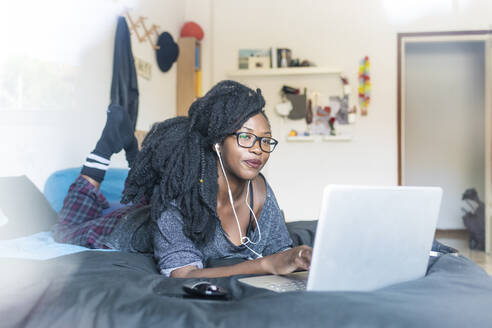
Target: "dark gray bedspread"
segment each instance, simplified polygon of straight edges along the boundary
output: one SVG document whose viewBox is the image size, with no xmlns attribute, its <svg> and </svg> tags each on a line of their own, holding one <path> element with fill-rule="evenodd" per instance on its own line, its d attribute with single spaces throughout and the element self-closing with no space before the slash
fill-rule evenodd
<svg viewBox="0 0 492 328">
<path fill-rule="evenodd" d="M 153 259 L 140 255 L 120 252 L 83 252 L 46 261 L 0 259 L 0 327 L 7 327 L 242 327 L 388 327 L 492 327 L 492 279 L 479 267 L 466 258 L 460 256 L 444 255 L 431 266 L 425 278 L 366 293 L 352 292 L 294 292 L 280 294 L 247 286 L 232 278 L 210 279 L 214 282 L 229 289 L 233 299 L 226 301 L 201 300 L 182 298 L 181 284 L 186 280 L 167 278 L 157 273 Z"/>
</svg>

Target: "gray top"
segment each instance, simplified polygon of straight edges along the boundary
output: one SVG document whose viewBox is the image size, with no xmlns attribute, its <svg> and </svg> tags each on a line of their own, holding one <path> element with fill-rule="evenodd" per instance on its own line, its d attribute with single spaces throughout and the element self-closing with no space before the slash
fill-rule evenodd
<svg viewBox="0 0 492 328">
<path fill-rule="evenodd" d="M 257 255 L 243 245 L 237 246 L 232 243 L 224 231 L 218 218 L 214 237 L 207 244 L 200 246 L 195 245 L 190 239 L 185 236 L 182 229 L 183 225 L 182 216 L 178 208 L 172 207 L 162 213 L 157 223 L 157 228 L 153 229 L 153 249 L 158 268 L 162 274 L 169 276 L 172 271 L 181 267 L 189 265 L 194 265 L 201 269 L 208 259 L 235 258 L 255 259 Z M 266 199 L 258 221 L 259 229 L 249 229 L 247 235 L 253 243 L 249 243 L 248 247 L 264 257 L 287 249 L 293 246 L 282 215 L 273 192 L 267 182 Z M 261 240 L 259 240 L 259 230 L 261 234 Z"/>
</svg>

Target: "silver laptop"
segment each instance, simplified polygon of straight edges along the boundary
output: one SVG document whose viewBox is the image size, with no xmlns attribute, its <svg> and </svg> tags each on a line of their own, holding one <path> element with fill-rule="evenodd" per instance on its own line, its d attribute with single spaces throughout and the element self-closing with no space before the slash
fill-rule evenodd
<svg viewBox="0 0 492 328">
<path fill-rule="evenodd" d="M 272 275 L 243 278 L 239 281 L 258 287 L 279 291 L 288 291 L 302 289 L 314 291 L 369 291 L 390 285 L 423 277 L 426 271 L 430 252 L 438 218 L 442 195 L 442 189 L 438 187 L 385 187 L 330 185 L 324 188 L 321 210 L 313 250 L 310 272 L 299 272 L 281 276 Z"/>
</svg>

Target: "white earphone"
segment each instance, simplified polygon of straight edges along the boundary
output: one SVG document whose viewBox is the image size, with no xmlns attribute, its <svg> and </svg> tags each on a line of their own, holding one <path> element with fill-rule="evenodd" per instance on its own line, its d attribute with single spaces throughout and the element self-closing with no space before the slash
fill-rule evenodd
<svg viewBox="0 0 492 328">
<path fill-rule="evenodd" d="M 222 161 L 219 149 L 221 148 L 217 142 L 214 146 L 216 152 L 218 156 L 222 171 L 224 175 L 228 189 L 229 198 L 232 208 L 234 216 L 235 217 L 239 232 L 241 244 L 248 248 L 249 250 L 257 256 L 257 258 L 261 258 L 262 255 L 250 248 L 247 244 L 249 243 L 254 244 L 258 244 L 261 240 L 261 233 L 259 225 L 256 216 L 254 212 L 251 208 L 248 201 L 249 195 L 249 191 L 251 180 L 248 181 L 246 197 L 246 201 L 245 202 L 250 211 L 251 212 L 256 223 L 256 229 L 258 229 L 259 237 L 257 242 L 251 241 L 248 236 L 243 236 L 242 233 L 241 228 L 237 214 L 235 210 L 232 194 L 229 183 Z"/>
</svg>

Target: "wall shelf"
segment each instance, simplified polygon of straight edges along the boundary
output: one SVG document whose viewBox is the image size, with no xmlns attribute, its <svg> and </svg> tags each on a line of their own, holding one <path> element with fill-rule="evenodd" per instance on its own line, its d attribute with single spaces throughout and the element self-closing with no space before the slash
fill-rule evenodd
<svg viewBox="0 0 492 328">
<path fill-rule="evenodd" d="M 337 74 L 341 74 L 342 70 L 338 68 L 332 67 L 290 67 L 286 68 L 278 68 L 256 69 L 246 69 L 230 71 L 226 74 L 231 77 L 250 76 L 277 76 L 300 75 L 318 75 Z"/>
<path fill-rule="evenodd" d="M 324 141 L 350 141 L 352 140 L 352 136 L 348 135 L 340 135 L 330 136 L 326 135 L 322 137 L 323 142 Z"/>
<path fill-rule="evenodd" d="M 287 139 L 288 142 L 310 142 L 314 141 L 314 137 L 312 136 L 288 136 Z"/>
<path fill-rule="evenodd" d="M 305 136 L 301 135 L 299 136 L 287 136 L 286 139 L 287 142 L 306 142 L 323 141 L 328 142 L 345 141 L 349 141 L 353 140 L 351 135 L 342 134 L 340 135 L 331 136 L 329 135 L 315 135 Z"/>
</svg>

